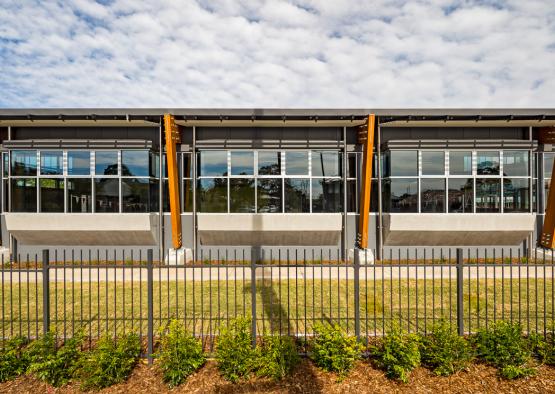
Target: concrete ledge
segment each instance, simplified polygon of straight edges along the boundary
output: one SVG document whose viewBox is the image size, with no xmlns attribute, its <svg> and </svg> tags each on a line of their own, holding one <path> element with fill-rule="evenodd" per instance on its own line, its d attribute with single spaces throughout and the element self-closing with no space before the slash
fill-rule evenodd
<svg viewBox="0 0 555 394">
<path fill-rule="evenodd" d="M 204 245 L 219 245 L 286 246 L 309 245 L 313 246 L 326 245 L 337 245 L 340 240 L 342 225 L 342 214 L 332 214 L 205 214 L 198 214 L 198 232 L 200 243 Z"/>
<path fill-rule="evenodd" d="M 19 243 L 29 245 L 157 245 L 158 219 L 155 214 L 75 214 L 53 213 L 6 213 L 5 218 L 7 231 L 15 237 Z"/>
<path fill-rule="evenodd" d="M 384 214 L 384 244 L 388 246 L 469 246 L 492 245 L 518 245 L 534 230 L 535 222 L 535 214 L 522 214 Z"/>
</svg>

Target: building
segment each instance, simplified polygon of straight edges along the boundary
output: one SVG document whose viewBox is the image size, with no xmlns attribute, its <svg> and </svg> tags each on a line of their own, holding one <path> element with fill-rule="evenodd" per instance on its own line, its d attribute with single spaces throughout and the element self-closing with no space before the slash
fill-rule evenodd
<svg viewBox="0 0 555 394">
<path fill-rule="evenodd" d="M 1 239 L 5 252 L 48 246 L 153 246 L 166 256 L 173 247 L 193 252 L 200 246 L 333 246 L 346 253 L 357 246 L 378 251 L 387 246 L 536 245 L 552 246 L 555 218 L 544 217 L 555 154 L 555 109 L 340 109 L 0 109 L 0 135 L 2 146 Z"/>
</svg>

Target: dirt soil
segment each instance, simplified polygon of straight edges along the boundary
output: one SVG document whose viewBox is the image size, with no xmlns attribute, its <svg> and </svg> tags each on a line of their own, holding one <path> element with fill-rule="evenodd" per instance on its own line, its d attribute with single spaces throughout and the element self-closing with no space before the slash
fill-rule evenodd
<svg viewBox="0 0 555 394">
<path fill-rule="evenodd" d="M 498 377 L 495 369 L 481 364 L 472 365 L 469 370 L 450 377 L 438 377 L 422 367 L 412 373 L 409 385 L 393 382 L 385 377 L 383 372 L 373 367 L 367 362 L 360 362 L 347 378 L 338 383 L 336 375 L 320 371 L 309 360 L 303 360 L 292 376 L 278 383 L 264 379 L 254 379 L 236 384 L 229 383 L 220 376 L 214 362 L 210 361 L 200 371 L 189 378 L 186 383 L 176 389 L 170 390 L 163 384 L 159 371 L 142 363 L 137 367 L 127 382 L 113 386 L 99 392 L 128 394 L 139 393 L 409 393 L 413 394 L 422 393 L 555 393 L 555 368 L 551 367 L 541 366 L 535 376 L 514 381 L 503 380 Z M 23 376 L 13 381 L 0 384 L 0 393 L 80 393 L 77 383 L 57 390 L 30 376 Z"/>
</svg>

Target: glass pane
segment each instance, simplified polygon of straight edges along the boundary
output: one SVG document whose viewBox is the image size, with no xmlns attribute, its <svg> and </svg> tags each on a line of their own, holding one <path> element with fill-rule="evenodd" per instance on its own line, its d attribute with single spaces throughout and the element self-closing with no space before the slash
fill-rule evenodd
<svg viewBox="0 0 555 394">
<path fill-rule="evenodd" d="M 312 151 L 312 176 L 325 177 L 333 177 L 342 175 L 341 154 L 338 152 L 332 152 Z"/>
<path fill-rule="evenodd" d="M 197 185 L 197 208 L 199 212 L 227 212 L 227 179 L 223 178 L 210 178 L 206 179 L 199 179 Z"/>
<path fill-rule="evenodd" d="M 41 151 L 40 154 L 41 165 L 40 172 L 43 175 L 63 175 L 63 155 L 62 151 Z"/>
<path fill-rule="evenodd" d="M 357 212 L 357 196 L 358 194 L 356 184 L 356 180 L 347 180 L 347 211 L 350 212 Z M 378 182 L 376 181 L 372 181 L 372 192 L 373 192 L 373 188 L 375 187 L 375 182 Z M 378 207 L 373 207 L 371 202 L 371 210 L 374 208 L 378 209 L 376 208 Z M 373 193 L 372 194 L 372 198 L 373 197 Z"/>
<path fill-rule="evenodd" d="M 441 213 L 445 212 L 445 179 L 429 179 L 421 178 L 421 212 Z"/>
<path fill-rule="evenodd" d="M 184 201 L 183 202 L 182 212 L 192 212 L 193 210 L 193 180 L 189 179 L 185 179 L 183 185 L 184 185 L 185 193 L 183 197 Z M 169 210 L 169 202 L 168 204 L 168 212 Z"/>
<path fill-rule="evenodd" d="M 184 168 L 183 173 L 183 177 L 186 178 L 192 178 L 193 176 L 192 159 L 191 161 L 192 155 L 189 153 L 185 153 L 182 155 L 183 159 L 183 166 Z M 167 177 L 167 168 L 166 170 L 165 177 Z"/>
<path fill-rule="evenodd" d="M 39 180 L 40 184 L 40 212 L 64 212 L 64 180 L 55 178 L 49 179 L 43 179 L 45 178 Z"/>
<path fill-rule="evenodd" d="M 9 156 L 7 153 L 3 153 L 3 175 L 4 177 L 8 177 L 9 173 Z"/>
<path fill-rule="evenodd" d="M 347 177 L 350 178 L 356 178 L 357 170 L 357 160 L 356 162 L 357 154 L 355 153 L 348 153 L 347 160 Z"/>
<path fill-rule="evenodd" d="M 545 179 L 544 182 L 544 202 L 545 200 L 544 207 L 546 208 L 547 203 L 549 196 L 550 183 L 551 179 Z"/>
<path fill-rule="evenodd" d="M 86 151 L 67 151 L 67 165 L 68 175 L 90 175 L 90 152 Z"/>
<path fill-rule="evenodd" d="M 271 213 L 282 212 L 282 179 L 257 179 L 257 211 L 260 213 Z"/>
<path fill-rule="evenodd" d="M 472 152 L 468 151 L 450 151 L 449 154 L 449 171 L 450 175 L 472 175 Z"/>
<path fill-rule="evenodd" d="M 530 205 L 529 204 L 529 180 L 520 178 L 506 178 L 503 180 L 504 208 L 504 212 L 529 212 Z"/>
<path fill-rule="evenodd" d="M 37 175 L 37 156 L 36 151 L 11 151 L 11 175 L 14 176 Z"/>
<path fill-rule="evenodd" d="M 149 170 L 152 166 L 150 160 L 150 156 L 149 151 L 127 151 L 123 150 L 122 153 L 122 165 L 121 172 L 122 176 L 136 176 L 147 177 L 154 173 Z"/>
<path fill-rule="evenodd" d="M 310 183 L 309 179 L 285 179 L 285 212 L 310 212 Z"/>
<path fill-rule="evenodd" d="M 150 184 L 149 179 L 141 178 L 132 179 L 126 178 L 122 178 L 121 182 L 122 202 L 122 212 L 149 212 L 150 208 Z"/>
<path fill-rule="evenodd" d="M 551 178 L 552 174 L 554 158 L 555 158 L 555 154 L 553 153 L 544 153 L 544 177 L 547 178 Z"/>
<path fill-rule="evenodd" d="M 248 151 L 234 151 L 230 152 L 231 158 L 231 175 L 254 175 L 254 152 Z"/>
<path fill-rule="evenodd" d="M 90 178 L 72 178 L 67 180 L 67 196 L 68 212 L 73 213 L 87 213 L 92 212 L 92 183 Z"/>
<path fill-rule="evenodd" d="M 473 211 L 474 187 L 472 178 L 465 178 L 461 179 L 455 178 L 450 178 L 448 181 L 448 209 L 449 213 L 472 213 Z"/>
<path fill-rule="evenodd" d="M 422 151 L 422 175 L 445 175 L 445 153 L 441 151 Z"/>
<path fill-rule="evenodd" d="M 118 156 L 117 151 L 95 151 L 95 175 L 118 175 Z"/>
<path fill-rule="evenodd" d="M 339 179 L 312 179 L 312 212 L 342 212 L 342 181 Z"/>
<path fill-rule="evenodd" d="M 418 212 L 418 207 L 417 202 L 418 198 L 417 193 L 417 179 L 404 179 L 393 179 L 384 181 L 385 211 L 388 212 Z"/>
<path fill-rule="evenodd" d="M 500 185 L 500 179 L 476 179 L 476 212 L 500 212 Z"/>
<path fill-rule="evenodd" d="M 203 151 L 198 153 L 198 176 L 227 176 L 228 172 L 227 165 L 227 151 Z"/>
<path fill-rule="evenodd" d="M 389 171 L 388 175 L 393 176 L 417 176 L 417 164 L 418 160 L 417 151 L 389 151 L 386 157 L 387 164 L 386 167 Z"/>
<path fill-rule="evenodd" d="M 95 190 L 95 212 L 119 212 L 119 179 L 115 178 L 94 178 Z"/>
<path fill-rule="evenodd" d="M 504 176 L 529 176 L 528 159 L 528 152 L 524 151 L 503 151 L 503 172 Z"/>
<path fill-rule="evenodd" d="M 499 175 L 499 169 L 500 165 L 499 152 L 492 151 L 490 152 L 477 152 L 477 175 Z"/>
<path fill-rule="evenodd" d="M 281 175 L 281 153 L 276 151 L 258 151 L 258 175 Z"/>
<path fill-rule="evenodd" d="M 308 152 L 304 151 L 288 151 L 285 158 L 286 170 L 286 175 L 308 175 Z"/>
<path fill-rule="evenodd" d="M 15 179 L 11 178 L 11 212 L 37 212 L 37 196 L 36 179 Z"/>
<path fill-rule="evenodd" d="M 230 212 L 237 213 L 255 213 L 255 192 L 254 179 L 230 179 Z"/>
</svg>

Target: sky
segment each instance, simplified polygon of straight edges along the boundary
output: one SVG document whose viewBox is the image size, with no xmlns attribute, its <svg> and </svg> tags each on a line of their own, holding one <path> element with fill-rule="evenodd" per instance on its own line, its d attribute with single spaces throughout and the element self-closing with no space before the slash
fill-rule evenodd
<svg viewBox="0 0 555 394">
<path fill-rule="evenodd" d="M 413 0 L 296 0 L 292 1 L 238 0 L 158 0 L 154 1 L 124 0 L 66 0 L 62 1 L 0 0 L 0 107 L 100 107 L 337 108 L 446 108 L 555 107 L 555 0 Z"/>
</svg>

